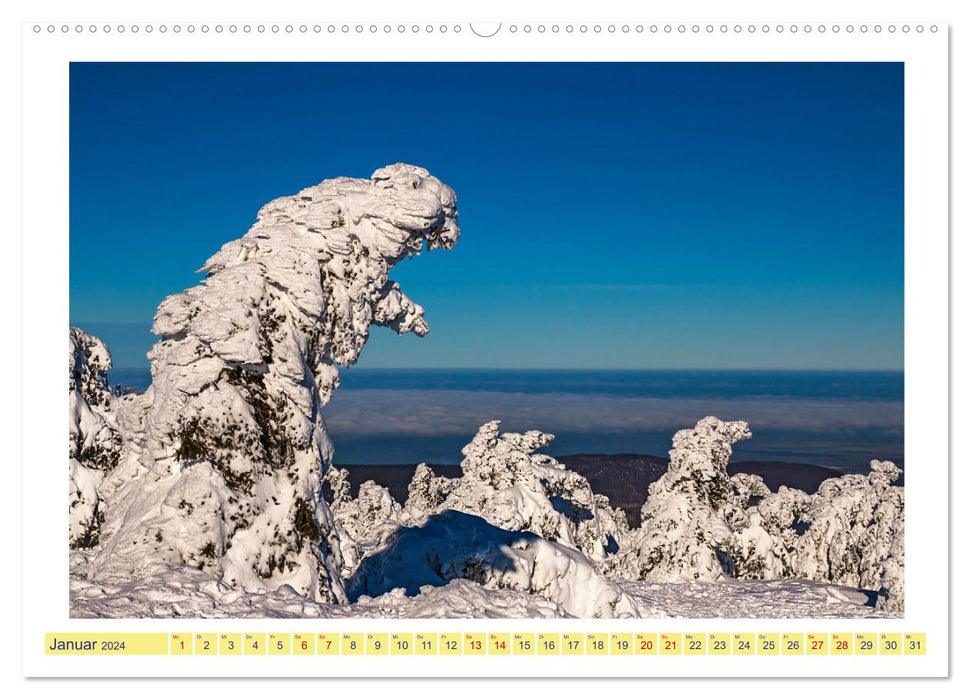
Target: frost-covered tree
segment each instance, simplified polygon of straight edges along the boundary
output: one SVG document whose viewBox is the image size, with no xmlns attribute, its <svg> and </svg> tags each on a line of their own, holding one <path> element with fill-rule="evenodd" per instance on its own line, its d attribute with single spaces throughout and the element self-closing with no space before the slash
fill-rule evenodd
<svg viewBox="0 0 971 700">
<path fill-rule="evenodd" d="M 98 489 L 106 473 L 117 465 L 122 442 L 115 425 L 113 403 L 116 397 L 108 383 L 108 373 L 112 365 L 108 348 L 101 340 L 77 328 L 71 328 L 69 334 L 69 472 L 70 498 L 69 517 L 71 546 L 75 548 L 89 547 L 98 543 L 103 516 Z"/>
<path fill-rule="evenodd" d="M 767 488 L 756 496 L 748 491 L 749 507 L 741 512 L 734 510 L 739 516 L 732 522 L 736 532 L 731 554 L 735 567 L 735 577 L 746 579 L 768 579 L 789 578 L 793 576 L 792 553 L 798 538 L 795 524 L 802 516 L 810 500 L 808 495 L 797 489 L 792 489 L 782 486 L 777 493 L 770 492 Z M 735 476 L 762 481 L 758 476 L 740 474 Z"/>
<path fill-rule="evenodd" d="M 360 485 L 357 498 L 343 501 L 336 505 L 333 510 L 337 522 L 358 542 L 364 542 L 373 537 L 375 529 L 378 525 L 395 519 L 402 507 L 393 497 L 387 488 L 379 485 L 371 479 Z"/>
<path fill-rule="evenodd" d="M 802 516 L 804 532 L 796 541 L 793 555 L 795 576 L 859 587 L 880 592 L 878 606 L 895 611 L 903 610 L 904 489 L 893 485 L 901 472 L 892 462 L 873 460 L 870 475 L 846 475 L 824 481 L 812 497 Z"/>
<path fill-rule="evenodd" d="M 419 464 L 410 484 L 406 508 L 399 511 L 387 491 L 367 481 L 356 499 L 336 511 L 338 522 L 357 537 L 362 553 L 360 566 L 351 573 L 349 587 L 352 596 L 378 595 L 400 587 L 416 592 L 421 585 L 441 585 L 460 577 L 494 589 L 508 588 L 548 598 L 569 614 L 587 617 L 614 617 L 635 615 L 635 605 L 622 590 L 599 571 L 598 566 L 616 546 L 628 526 L 622 510 L 611 508 L 605 496 L 594 494 L 587 481 L 552 458 L 534 451 L 549 444 L 554 436 L 537 431 L 500 434 L 498 420 L 483 425 L 470 443 L 463 448 L 462 477 L 455 479 L 439 478 L 428 465 Z"/>
<path fill-rule="evenodd" d="M 731 554 L 738 578 L 764 579 L 805 578 L 879 591 L 878 607 L 901 611 L 903 603 L 903 489 L 890 486 L 900 475 L 894 463 L 873 461 L 870 476 L 848 475 L 823 482 L 813 495 L 782 486 L 777 493 L 765 493 L 756 485 L 754 492 L 749 488 L 757 477 L 739 475 L 733 478 L 738 503 L 748 497 L 750 506 L 742 513 L 735 508 L 736 520 L 732 521 L 736 530 Z"/>
<path fill-rule="evenodd" d="M 116 397 L 108 382 L 108 374 L 112 366 L 110 353 L 103 341 L 73 326 L 70 330 L 69 367 L 70 433 L 69 457 L 77 460 L 86 467 L 104 472 L 117 465 L 120 448 L 120 438 L 114 424 L 113 403 Z"/>
<path fill-rule="evenodd" d="M 611 508 L 605 497 L 594 494 L 588 481 L 547 455 L 537 454 L 536 450 L 549 444 L 555 436 L 537 431 L 499 434 L 499 420 L 484 424 L 470 443 L 463 448 L 462 478 L 436 484 L 447 493 L 437 509 L 451 509 L 478 515 L 499 528 L 511 531 L 530 531 L 546 539 L 574 547 L 593 561 L 600 561 L 616 548 L 618 540 L 627 527 L 622 511 Z"/>
<path fill-rule="evenodd" d="M 355 363 L 373 324 L 422 335 L 428 331 L 422 307 L 410 300 L 388 276 L 392 266 L 423 248 L 452 248 L 459 236 L 454 192 L 422 168 L 399 164 L 377 170 L 370 179 L 336 178 L 264 205 L 248 234 L 223 246 L 201 269 L 207 275 L 199 285 L 166 299 L 157 310 L 153 331 L 162 338 L 150 352 L 153 381 L 148 391 L 123 405 L 126 438 L 119 465 L 108 474 L 100 490 L 107 507 L 102 546 L 89 571 L 91 577 L 129 576 L 161 562 L 194 565 L 248 591 L 271 590 L 283 585 L 321 601 L 344 601 L 338 536 L 321 487 L 333 453 L 321 412 L 338 384 L 338 367 Z"/>
<path fill-rule="evenodd" d="M 575 548 L 594 561 L 600 561 L 617 548 L 619 539 L 628 529 L 623 510 L 611 508 L 607 497 L 593 493 L 588 481 L 551 457 L 534 452 L 552 441 L 553 435 L 536 431 L 500 434 L 500 421 L 492 421 L 481 426 L 475 437 L 463 448 L 462 477 L 454 479 L 440 477 L 426 464 L 419 464 L 409 485 L 409 496 L 402 512 L 387 503 L 394 500 L 375 486 L 362 490 L 359 497 L 341 509 L 341 519 L 360 541 L 368 540 L 368 529 L 377 526 L 380 519 L 373 514 L 386 514 L 405 523 L 420 521 L 430 514 L 453 510 L 482 517 L 491 524 L 508 531 L 530 531 L 546 539 Z"/>
<path fill-rule="evenodd" d="M 791 576 L 790 553 L 797 535 L 793 526 L 808 501 L 808 496 L 802 492 L 782 486 L 777 493 L 772 493 L 760 476 L 740 473 L 731 477 L 729 495 L 720 512 L 733 531 L 733 542 L 727 551 L 733 564 L 734 576 L 741 579 L 768 579 L 785 578 Z"/>
<path fill-rule="evenodd" d="M 850 475 L 824 481 L 815 495 L 782 486 L 773 494 L 758 476 L 739 474 L 729 478 L 726 469 L 734 442 L 751 436 L 746 423 L 726 423 L 708 416 L 691 429 L 676 433 L 668 471 L 649 488 L 649 496 L 642 510 L 642 525 L 622 541 L 620 553 L 607 561 L 606 569 L 615 577 L 658 581 L 804 578 L 880 591 L 879 606 L 892 610 L 903 609 L 903 489 L 892 485 L 900 472 L 891 462 L 872 462 L 870 476 Z"/>
<path fill-rule="evenodd" d="M 734 563 L 731 557 L 735 534 L 725 515 L 726 508 L 732 506 L 732 486 L 727 470 L 732 444 L 752 436 L 745 422 L 725 422 L 713 417 L 705 417 L 694 428 L 679 431 L 674 435 L 668 470 L 649 487 L 648 498 L 642 509 L 642 526 L 630 534 L 620 555 L 610 562 L 615 574 L 640 580 L 672 581 L 693 580 L 715 580 L 734 575 Z"/>
<path fill-rule="evenodd" d="M 325 474 L 325 478 L 331 492 L 332 496 L 330 504 L 332 510 L 352 500 L 351 493 L 351 488 L 349 480 L 349 471 L 345 468 L 337 468 L 332 466 Z"/>
<path fill-rule="evenodd" d="M 439 507 L 446 497 L 451 488 L 449 483 L 453 480 L 437 476 L 431 468 L 425 463 L 420 463 L 416 468 L 408 488 L 408 495 L 405 506 L 408 510 L 418 513 L 430 513 Z"/>
</svg>

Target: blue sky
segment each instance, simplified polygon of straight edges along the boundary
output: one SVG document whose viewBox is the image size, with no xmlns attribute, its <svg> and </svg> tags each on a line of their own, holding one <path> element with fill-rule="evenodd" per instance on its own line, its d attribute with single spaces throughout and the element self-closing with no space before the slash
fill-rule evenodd
<svg viewBox="0 0 971 700">
<path fill-rule="evenodd" d="M 462 233 L 458 247 L 406 261 L 393 274 L 410 296 L 425 306 L 432 332 L 422 340 L 377 329 L 359 364 L 365 367 L 781 368 L 901 369 L 903 365 L 903 64 L 181 64 L 71 64 L 71 322 L 105 338 L 119 367 L 147 366 L 151 319 L 160 300 L 199 281 L 194 271 L 226 241 L 245 234 L 263 202 L 337 175 L 366 177 L 379 166 L 400 161 L 422 165 L 457 190 Z"/>
</svg>

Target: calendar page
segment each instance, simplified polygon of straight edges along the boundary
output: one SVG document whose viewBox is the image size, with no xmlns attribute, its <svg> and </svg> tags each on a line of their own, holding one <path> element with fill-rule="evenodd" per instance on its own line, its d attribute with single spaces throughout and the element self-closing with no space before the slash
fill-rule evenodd
<svg viewBox="0 0 971 700">
<path fill-rule="evenodd" d="M 499 21 L 293 22 L 267 15 L 263 21 L 123 22 L 100 18 L 28 22 L 23 28 L 24 504 L 23 656 L 26 676 L 465 677 L 947 676 L 948 672 L 948 24 L 940 22 L 806 22 Z"/>
</svg>

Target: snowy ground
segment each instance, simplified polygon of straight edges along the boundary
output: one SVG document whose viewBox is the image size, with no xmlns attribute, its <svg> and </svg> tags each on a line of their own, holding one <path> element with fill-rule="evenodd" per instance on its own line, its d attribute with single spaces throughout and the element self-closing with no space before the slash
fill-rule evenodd
<svg viewBox="0 0 971 700">
<path fill-rule="evenodd" d="M 877 609 L 871 604 L 874 594 L 853 588 L 803 580 L 745 581 L 731 580 L 717 583 L 704 582 L 675 584 L 636 582 L 628 582 L 620 584 L 642 610 L 655 609 L 664 612 L 657 617 L 701 618 L 898 618 L 900 614 Z"/>
<path fill-rule="evenodd" d="M 72 556 L 71 595 L 71 616 L 82 618 L 200 617 L 211 618 L 544 618 L 568 617 L 561 608 L 545 598 L 511 590 L 490 590 L 468 580 L 456 580 L 439 587 L 425 586 L 417 596 L 407 597 L 400 589 L 375 598 L 363 598 L 353 605 L 327 605 L 314 603 L 285 587 L 270 593 L 249 593 L 230 588 L 208 574 L 191 567 L 161 566 L 145 578 L 112 584 L 88 581 L 77 572 L 84 567 L 86 556 L 75 552 Z M 893 613 L 877 610 L 869 604 L 870 594 L 849 588 L 805 581 L 734 581 L 723 583 L 695 583 L 673 584 L 630 582 L 619 584 L 635 602 L 640 618 L 833 618 L 896 617 Z"/>
<path fill-rule="evenodd" d="M 216 618 L 553 618 L 566 616 L 556 604 L 544 598 L 511 590 L 488 590 L 473 582 L 458 579 L 440 587 L 425 586 L 418 596 L 407 597 L 401 588 L 374 599 L 364 597 L 352 605 L 331 605 L 314 603 L 285 586 L 271 593 L 250 593 L 234 589 L 193 567 L 160 566 L 147 578 L 110 584 L 89 581 L 76 574 L 72 565 L 70 616 L 81 618 L 170 618 L 193 617 Z"/>
</svg>

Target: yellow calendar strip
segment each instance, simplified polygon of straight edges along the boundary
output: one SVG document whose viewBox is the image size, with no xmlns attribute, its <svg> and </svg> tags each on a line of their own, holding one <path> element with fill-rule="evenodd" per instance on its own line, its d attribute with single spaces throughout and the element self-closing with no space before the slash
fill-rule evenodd
<svg viewBox="0 0 971 700">
<path fill-rule="evenodd" d="M 727 655 L 731 654 L 731 636 L 726 633 L 710 633 L 708 636 L 708 653 L 712 655 Z"/>
<path fill-rule="evenodd" d="M 876 655 L 878 651 L 877 633 L 859 633 L 855 635 L 855 655 Z"/>
<path fill-rule="evenodd" d="M 488 632 L 375 632 L 359 633 L 345 632 L 149 633 L 46 633 L 44 639 L 46 655 L 122 656 L 127 655 L 213 656 L 313 656 L 317 655 L 374 656 L 633 656 L 641 655 L 714 656 L 902 656 L 926 655 L 927 651 L 927 633 L 827 632 L 710 632 L 519 632 L 492 631 Z"/>
<path fill-rule="evenodd" d="M 65 633 L 47 633 L 45 637 L 45 653 L 49 655 L 79 655 L 102 656 L 142 655 L 167 655 L 169 651 L 169 635 L 162 633 L 89 634 Z"/>
<path fill-rule="evenodd" d="M 588 633 L 586 636 L 586 655 L 607 655 L 609 652 L 608 634 L 604 633 Z"/>
<path fill-rule="evenodd" d="M 834 633 L 830 635 L 830 654 L 835 655 L 851 655 L 853 652 L 852 634 L 848 633 Z"/>
<path fill-rule="evenodd" d="M 270 655 L 292 655 L 291 637 L 291 633 L 270 633 L 268 636 L 268 650 Z"/>
<path fill-rule="evenodd" d="M 778 655 L 780 652 L 780 635 L 776 633 L 759 633 L 757 636 L 757 653 L 761 655 Z"/>
<path fill-rule="evenodd" d="M 364 641 L 364 634 L 359 634 L 346 633 L 341 635 L 341 655 L 363 655 L 365 650 Z"/>
<path fill-rule="evenodd" d="M 800 656 L 805 654 L 805 634 L 801 633 L 783 633 L 781 636 L 781 645 L 780 650 L 783 655 L 798 655 Z"/>
<path fill-rule="evenodd" d="M 806 655 L 829 655 L 829 635 L 826 633 L 806 633 Z"/>
<path fill-rule="evenodd" d="M 461 655 L 463 652 L 463 644 L 462 635 L 458 633 L 443 633 L 439 635 L 439 649 L 438 653 L 442 655 Z"/>
<path fill-rule="evenodd" d="M 561 635 L 560 653 L 564 655 L 583 655 L 585 650 L 584 645 L 584 635 L 581 633 L 566 632 Z"/>
<path fill-rule="evenodd" d="M 464 655 L 483 655 L 487 654 L 487 650 L 486 637 L 485 633 L 468 633 L 464 635 L 463 644 L 463 651 Z"/>
<path fill-rule="evenodd" d="M 366 653 L 369 655 L 387 655 L 390 649 L 389 640 L 389 634 L 385 633 L 368 633 L 366 636 Z"/>
<path fill-rule="evenodd" d="M 755 634 L 749 633 L 734 633 L 732 641 L 732 653 L 735 655 L 754 655 L 756 652 L 756 641 Z"/>
<path fill-rule="evenodd" d="M 243 655 L 265 655 L 267 652 L 266 633 L 245 633 L 243 636 Z"/>
<path fill-rule="evenodd" d="M 902 654 L 903 650 L 902 635 L 898 633 L 880 633 L 879 653 L 882 655 L 889 655 Z"/>
</svg>

